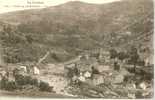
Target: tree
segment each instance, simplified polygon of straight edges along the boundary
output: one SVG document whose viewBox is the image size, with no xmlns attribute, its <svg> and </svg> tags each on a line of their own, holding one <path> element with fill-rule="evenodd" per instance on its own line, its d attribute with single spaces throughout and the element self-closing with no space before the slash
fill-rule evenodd
<svg viewBox="0 0 155 100">
<path fill-rule="evenodd" d="M 124 52 L 120 52 L 116 55 L 118 55 L 118 59 L 122 60 L 121 61 L 125 59 L 126 58 L 128 58 L 128 55 Z"/>
<path fill-rule="evenodd" d="M 26 38 L 29 44 L 30 43 L 31 44 L 33 40 L 31 36 L 29 35 L 27 35 Z"/>
<path fill-rule="evenodd" d="M 134 73 L 136 69 L 136 66 L 139 60 L 139 56 L 137 48 L 136 48 L 133 46 L 132 46 L 129 52 L 128 52 L 130 56 L 129 59 L 130 57 L 130 61 L 134 66 Z"/>
<path fill-rule="evenodd" d="M 12 31 L 12 30 L 11 26 L 8 25 L 7 27 L 6 24 L 3 28 L 3 31 L 6 33 L 11 33 Z"/>
<path fill-rule="evenodd" d="M 117 51 L 115 49 L 111 49 L 110 52 L 110 58 L 112 59 L 117 57 Z"/>
</svg>

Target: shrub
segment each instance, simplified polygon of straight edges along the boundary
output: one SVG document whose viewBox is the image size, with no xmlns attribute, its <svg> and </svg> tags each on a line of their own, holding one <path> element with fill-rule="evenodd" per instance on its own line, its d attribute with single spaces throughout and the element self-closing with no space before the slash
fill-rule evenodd
<svg viewBox="0 0 155 100">
<path fill-rule="evenodd" d="M 117 51 L 115 49 L 111 49 L 110 52 L 110 58 L 112 59 L 117 57 Z"/>
<path fill-rule="evenodd" d="M 16 81 L 18 85 L 26 85 L 27 83 L 24 76 L 22 75 L 15 75 L 15 81 Z"/>
<path fill-rule="evenodd" d="M 119 52 L 118 54 L 118 58 L 121 60 L 123 60 L 129 57 L 128 56 L 125 52 Z"/>
<path fill-rule="evenodd" d="M 6 84 L 6 85 L 5 89 L 11 91 L 15 90 L 16 89 L 17 89 L 16 83 L 13 81 L 8 81 Z"/>
<path fill-rule="evenodd" d="M 31 79 L 30 85 L 38 86 L 39 84 L 38 79 Z"/>
<path fill-rule="evenodd" d="M 8 81 L 8 78 L 4 77 L 2 77 L 2 80 L 0 82 L 0 89 L 3 89 L 11 91 L 15 89 L 17 89 L 16 83 L 13 81 Z"/>
<path fill-rule="evenodd" d="M 52 92 L 53 88 L 54 87 L 49 86 L 49 84 L 45 82 L 41 81 L 39 87 L 40 92 L 41 91 Z"/>
<path fill-rule="evenodd" d="M 8 79 L 6 77 L 2 77 L 2 79 L 0 83 L 0 87 L 1 89 L 5 89 L 7 87 L 6 83 L 7 85 Z"/>
<path fill-rule="evenodd" d="M 32 80 L 31 76 L 25 76 L 24 79 L 26 84 L 31 84 Z"/>
</svg>

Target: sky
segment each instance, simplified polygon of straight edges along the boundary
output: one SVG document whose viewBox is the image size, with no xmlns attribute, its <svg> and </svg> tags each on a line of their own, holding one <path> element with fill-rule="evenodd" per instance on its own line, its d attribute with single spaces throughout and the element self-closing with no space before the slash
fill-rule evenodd
<svg viewBox="0 0 155 100">
<path fill-rule="evenodd" d="M 30 9 L 43 8 L 50 6 L 53 6 L 65 3 L 71 1 L 81 1 L 89 3 L 101 4 L 114 2 L 115 1 L 121 1 L 119 0 L 0 0 L 0 13 L 4 13 L 18 10 Z"/>
</svg>

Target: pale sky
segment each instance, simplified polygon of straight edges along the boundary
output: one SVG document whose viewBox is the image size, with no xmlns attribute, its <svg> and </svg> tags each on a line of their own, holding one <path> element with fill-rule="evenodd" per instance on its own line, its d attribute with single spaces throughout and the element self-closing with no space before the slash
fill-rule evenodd
<svg viewBox="0 0 155 100">
<path fill-rule="evenodd" d="M 31 9 L 42 8 L 50 6 L 53 6 L 65 3 L 65 2 L 74 1 L 81 1 L 91 3 L 99 4 L 108 3 L 116 1 L 122 1 L 120 0 L 0 0 L 0 13 L 10 12 L 13 11 L 27 9 Z"/>
</svg>

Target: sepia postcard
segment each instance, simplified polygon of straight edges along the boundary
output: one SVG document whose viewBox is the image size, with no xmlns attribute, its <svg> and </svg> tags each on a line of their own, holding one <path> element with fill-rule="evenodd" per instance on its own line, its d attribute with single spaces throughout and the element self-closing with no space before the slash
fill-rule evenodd
<svg viewBox="0 0 155 100">
<path fill-rule="evenodd" d="M 154 99 L 154 61 L 153 63 L 154 51 L 153 41 L 154 33 L 154 0 L 0 0 L 0 100 L 25 99 L 102 99 Z"/>
</svg>

